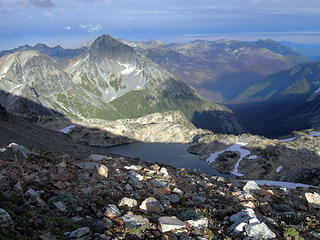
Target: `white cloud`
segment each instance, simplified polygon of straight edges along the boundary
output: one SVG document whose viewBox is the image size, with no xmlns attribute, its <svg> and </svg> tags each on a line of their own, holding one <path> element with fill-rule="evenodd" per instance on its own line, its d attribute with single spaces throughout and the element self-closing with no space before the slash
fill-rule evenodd
<svg viewBox="0 0 320 240">
<path fill-rule="evenodd" d="M 47 17 L 51 17 L 55 16 L 55 14 L 51 12 L 47 11 L 42 14 Z"/>
<path fill-rule="evenodd" d="M 71 31 L 72 28 L 69 26 L 65 26 L 64 29 L 68 31 Z"/>
<path fill-rule="evenodd" d="M 81 24 L 80 23 L 79 28 L 85 30 L 89 32 L 93 32 L 100 31 L 102 28 L 103 27 L 99 24 L 94 25 L 90 24 L 87 25 Z"/>
</svg>

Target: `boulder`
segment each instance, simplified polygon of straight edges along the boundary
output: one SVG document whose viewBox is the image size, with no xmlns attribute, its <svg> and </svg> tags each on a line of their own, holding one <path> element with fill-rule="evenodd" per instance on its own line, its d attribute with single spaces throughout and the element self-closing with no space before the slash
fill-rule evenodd
<svg viewBox="0 0 320 240">
<path fill-rule="evenodd" d="M 272 239 L 276 237 L 276 234 L 271 231 L 267 226 L 265 223 L 260 223 L 256 224 L 249 224 L 244 227 L 245 229 L 245 231 L 249 237 L 251 237 L 255 239 Z"/>
<path fill-rule="evenodd" d="M 126 206 L 130 208 L 132 208 L 138 205 L 138 203 L 135 199 L 124 197 L 119 201 L 118 205 L 119 207 Z"/>
<path fill-rule="evenodd" d="M 149 223 L 149 220 L 146 218 L 139 215 L 134 215 L 133 213 L 129 212 L 120 218 L 124 223 L 125 227 L 132 228 L 137 228 L 145 226 Z"/>
<path fill-rule="evenodd" d="M 100 180 L 105 180 L 108 176 L 108 169 L 105 165 L 101 164 L 102 165 L 99 165 L 94 168 L 92 177 L 95 179 Z"/>
<path fill-rule="evenodd" d="M 169 232 L 175 230 L 177 230 L 185 228 L 185 226 L 184 222 L 183 222 L 176 217 L 174 216 L 170 216 L 172 217 L 160 217 L 158 221 L 159 221 L 159 229 L 162 233 Z"/>
<path fill-rule="evenodd" d="M 163 206 L 158 200 L 153 197 L 148 197 L 141 203 L 140 208 L 141 209 L 145 211 L 159 213 L 164 212 L 165 210 Z"/>
<path fill-rule="evenodd" d="M 320 209 L 320 194 L 319 194 L 315 192 L 316 193 L 305 193 L 305 196 L 307 200 L 309 207 L 314 208 Z"/>
<path fill-rule="evenodd" d="M 118 209 L 116 205 L 112 204 L 109 204 L 103 208 L 102 211 L 104 216 L 112 219 L 113 218 L 120 216 L 121 214 L 120 210 Z"/>
<path fill-rule="evenodd" d="M 257 182 L 252 181 L 248 181 L 243 188 L 243 191 L 247 193 L 250 193 L 261 190 L 261 188 L 255 183 Z"/>
</svg>

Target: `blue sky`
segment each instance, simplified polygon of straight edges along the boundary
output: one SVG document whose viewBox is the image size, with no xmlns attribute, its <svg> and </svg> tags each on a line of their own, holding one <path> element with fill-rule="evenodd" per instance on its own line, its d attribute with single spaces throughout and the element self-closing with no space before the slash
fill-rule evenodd
<svg viewBox="0 0 320 240">
<path fill-rule="evenodd" d="M 123 38 L 131 40 L 161 40 L 165 42 L 184 41 L 199 39 L 217 39 L 226 38 L 252 41 L 261 38 L 271 38 L 277 40 L 284 40 L 296 42 L 320 44 L 320 0 L 184 0 L 52 0 L 0 0 L 0 49 L 6 49 L 25 44 L 45 43 L 51 46 L 59 44 L 65 47 L 76 47 L 87 41 L 105 33 L 117 38 Z"/>
</svg>

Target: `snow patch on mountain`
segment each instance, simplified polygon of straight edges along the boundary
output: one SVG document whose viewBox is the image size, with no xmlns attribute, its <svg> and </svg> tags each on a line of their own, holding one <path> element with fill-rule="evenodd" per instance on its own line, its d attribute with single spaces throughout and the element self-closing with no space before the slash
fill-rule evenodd
<svg viewBox="0 0 320 240">
<path fill-rule="evenodd" d="M 67 134 L 68 134 L 71 129 L 75 127 L 75 125 L 71 125 L 69 126 L 68 126 L 60 130 L 60 132 Z"/>
<path fill-rule="evenodd" d="M 140 69 L 142 70 L 137 70 L 136 74 L 134 75 L 136 76 L 144 70 L 145 69 Z"/>
<path fill-rule="evenodd" d="M 282 139 L 279 141 L 284 142 L 290 142 L 298 138 L 296 137 L 291 137 L 293 138 Z"/>
<path fill-rule="evenodd" d="M 317 132 L 310 135 L 311 136 L 316 137 L 320 137 L 320 132 Z"/>
<path fill-rule="evenodd" d="M 312 187 L 316 187 L 314 186 L 305 184 L 289 182 L 272 181 L 270 180 L 244 180 L 243 182 L 253 181 L 257 184 L 262 186 L 264 185 L 271 186 L 284 187 L 282 188 L 294 189 L 298 187 L 308 188 Z"/>
<path fill-rule="evenodd" d="M 283 166 L 279 166 L 276 170 L 277 174 L 278 173 L 282 170 Z"/>
</svg>

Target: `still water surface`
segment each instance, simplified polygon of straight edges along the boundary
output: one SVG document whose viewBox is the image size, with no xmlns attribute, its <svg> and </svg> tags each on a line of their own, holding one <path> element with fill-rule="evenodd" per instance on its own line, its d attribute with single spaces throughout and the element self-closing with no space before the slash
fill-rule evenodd
<svg viewBox="0 0 320 240">
<path fill-rule="evenodd" d="M 206 161 L 200 160 L 198 156 L 190 154 L 186 151 L 189 145 L 187 144 L 176 144 L 154 143 L 132 143 L 111 147 L 101 147 L 100 150 L 108 153 L 119 154 L 124 156 L 135 157 L 139 158 L 143 161 L 147 162 L 167 164 L 173 166 L 177 168 L 183 168 L 189 171 L 193 172 L 210 174 L 211 175 L 224 176 L 228 176 L 220 173 L 209 166 Z"/>
</svg>

